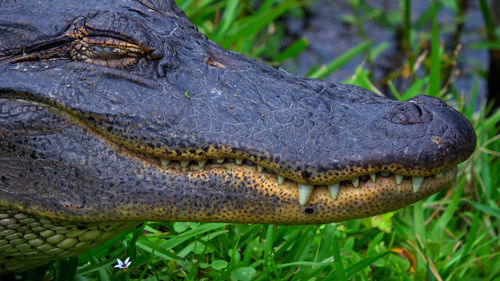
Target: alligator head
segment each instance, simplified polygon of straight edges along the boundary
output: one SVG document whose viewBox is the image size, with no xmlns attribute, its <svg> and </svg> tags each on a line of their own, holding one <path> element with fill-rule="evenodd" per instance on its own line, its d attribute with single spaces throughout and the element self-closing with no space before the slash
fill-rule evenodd
<svg viewBox="0 0 500 281">
<path fill-rule="evenodd" d="M 293 224 L 330 222 L 368 216 L 397 209 L 439 191 L 454 179 L 457 164 L 468 158 L 476 144 L 473 128 L 463 116 L 440 100 L 421 95 L 404 102 L 388 99 L 358 87 L 299 77 L 222 48 L 197 31 L 173 1 L 142 0 L 98 1 L 43 1 L 2 1 L 0 15 L 0 205 L 4 221 L 19 213 L 39 218 L 75 223 L 122 222 L 150 220 L 214 221 Z"/>
<path fill-rule="evenodd" d="M 32 1 L 9 1 L 0 8 L 0 36 L 1 174 L 1 204 L 51 217 L 86 220 L 186 220 L 279 223 L 316 223 L 367 216 L 399 208 L 437 191 L 453 178 L 456 164 L 467 158 L 475 148 L 475 134 L 467 120 L 440 100 L 421 95 L 406 102 L 390 100 L 360 88 L 298 77 L 223 49 L 199 33 L 172 1 L 123 1 L 113 2 L 91 1 L 85 5 L 72 1 L 58 2 L 53 9 L 37 8 Z"/>
</svg>

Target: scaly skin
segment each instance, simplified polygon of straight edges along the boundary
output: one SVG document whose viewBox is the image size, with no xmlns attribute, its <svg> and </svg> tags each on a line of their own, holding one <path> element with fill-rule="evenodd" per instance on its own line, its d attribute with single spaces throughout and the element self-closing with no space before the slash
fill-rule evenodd
<svg viewBox="0 0 500 281">
<path fill-rule="evenodd" d="M 457 164 L 467 159 L 474 149 L 476 142 L 474 131 L 467 119 L 438 99 L 420 95 L 406 102 L 390 100 L 357 87 L 301 78 L 223 49 L 199 33 L 172 1 L 56 1 L 44 1 L 42 7 L 36 0 L 2 1 L 0 8 L 0 272 L 20 271 L 55 259 L 79 254 L 125 229 L 145 220 L 190 221 L 214 221 L 288 224 L 329 222 L 369 216 L 400 208 L 445 188 L 454 178 Z"/>
</svg>

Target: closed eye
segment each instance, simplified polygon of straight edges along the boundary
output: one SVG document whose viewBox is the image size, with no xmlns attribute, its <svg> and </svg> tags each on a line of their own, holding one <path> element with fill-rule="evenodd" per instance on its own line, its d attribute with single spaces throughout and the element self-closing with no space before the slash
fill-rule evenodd
<svg viewBox="0 0 500 281">
<path fill-rule="evenodd" d="M 135 64 L 139 58 L 147 56 L 152 50 L 152 49 L 139 46 L 135 44 L 114 38 L 104 37 L 82 37 L 73 41 L 69 53 L 72 60 L 77 60 L 108 67 L 126 67 Z"/>
</svg>

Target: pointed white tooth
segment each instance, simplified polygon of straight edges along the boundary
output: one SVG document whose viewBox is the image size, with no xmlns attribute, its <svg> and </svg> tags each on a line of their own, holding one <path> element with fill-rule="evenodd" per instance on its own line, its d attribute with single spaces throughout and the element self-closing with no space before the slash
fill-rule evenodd
<svg viewBox="0 0 500 281">
<path fill-rule="evenodd" d="M 167 168 L 169 163 L 170 163 L 170 160 L 165 159 L 161 159 L 161 162 L 162 168 Z"/>
<path fill-rule="evenodd" d="M 283 183 L 285 178 L 279 175 L 278 176 L 278 183 L 281 184 Z"/>
<path fill-rule="evenodd" d="M 313 190 L 313 186 L 312 185 L 298 184 L 299 192 L 299 204 L 303 206 L 303 205 L 307 204 L 308 201 L 311 194 Z"/>
<path fill-rule="evenodd" d="M 376 175 L 377 174 L 373 173 L 369 175 L 371 176 L 370 177 L 373 182 L 376 182 Z"/>
<path fill-rule="evenodd" d="M 354 179 L 353 178 L 352 183 L 354 187 L 358 187 L 359 185 L 359 177 L 358 177 Z"/>
<path fill-rule="evenodd" d="M 243 163 L 243 159 L 235 159 L 236 164 L 241 165 Z"/>
<path fill-rule="evenodd" d="M 264 169 L 262 166 L 258 165 L 257 168 L 258 166 L 258 171 L 259 173 L 263 172 L 263 168 Z"/>
<path fill-rule="evenodd" d="M 225 160 L 224 158 L 222 159 L 218 159 L 216 160 L 218 164 L 222 164 Z"/>
<path fill-rule="evenodd" d="M 438 179 L 442 177 L 443 175 L 443 173 L 439 173 L 434 176 Z"/>
<path fill-rule="evenodd" d="M 403 179 L 403 176 L 399 175 L 395 175 L 395 178 L 397 185 L 400 185 Z"/>
<path fill-rule="evenodd" d="M 336 184 L 329 185 L 328 188 L 330 192 L 331 196 L 333 200 L 336 200 L 338 195 L 339 189 L 339 183 L 334 183 Z"/>
<path fill-rule="evenodd" d="M 182 168 L 186 168 L 188 166 L 189 162 L 190 161 L 180 161 Z"/>
<path fill-rule="evenodd" d="M 206 159 L 204 160 L 196 161 L 198 162 L 198 166 L 200 167 L 204 167 L 207 161 Z"/>
<path fill-rule="evenodd" d="M 421 188 L 422 184 L 424 178 L 422 177 L 412 177 L 412 181 L 413 191 L 416 193 Z"/>
</svg>

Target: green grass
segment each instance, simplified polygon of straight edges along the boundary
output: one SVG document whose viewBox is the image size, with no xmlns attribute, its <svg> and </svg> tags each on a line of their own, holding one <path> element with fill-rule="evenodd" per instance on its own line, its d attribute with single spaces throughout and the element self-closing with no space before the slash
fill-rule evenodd
<svg viewBox="0 0 500 281">
<path fill-rule="evenodd" d="M 500 141 L 499 130 L 500 112 L 491 110 L 484 104 L 476 104 L 477 84 L 470 89 L 457 89 L 447 76 L 461 54 L 444 49 L 437 14 L 440 9 L 451 9 L 461 21 L 460 8 L 452 1 L 433 1 L 430 8 L 411 22 L 411 0 L 401 1 L 400 11 L 384 14 L 363 1 L 353 1 L 349 4 L 357 8 L 358 17 L 352 17 L 363 39 L 364 20 L 370 17 L 392 30 L 402 27 L 401 45 L 405 55 L 404 65 L 387 76 L 390 93 L 402 100 L 423 93 L 440 97 L 460 111 L 473 123 L 478 139 L 477 149 L 468 161 L 460 165 L 454 187 L 406 208 L 385 215 L 333 224 L 292 226 L 173 222 L 167 223 L 150 222 L 127 232 L 80 257 L 57 262 L 45 268 L 48 279 L 68 280 L 73 276 L 78 280 L 379 280 L 500 280 L 500 195 Z M 305 1 L 260 0 L 260 6 L 247 1 L 178 0 L 179 4 L 202 32 L 225 47 L 253 57 L 263 58 L 275 64 L 294 57 L 308 46 L 307 40 L 300 38 L 285 49 L 279 45 L 285 33 L 279 16 L 301 17 Z M 375 65 L 381 51 L 387 47 L 387 42 L 375 43 L 363 40 L 360 45 L 354 46 L 336 59 L 309 72 L 309 76 L 323 78 L 340 68 L 353 57 L 361 54 Z M 378 81 L 373 81 L 369 64 L 362 64 L 346 82 L 377 91 Z M 481 8 L 486 21 L 484 42 L 475 42 L 475 48 L 493 48 L 500 45 L 497 41 L 486 1 L 481 1 Z M 132 264 L 127 270 L 113 268 L 117 257 L 122 259 L 131 256 Z M 26 274 L 31 280 L 42 280 L 40 269 Z M 473 75 L 476 82 L 484 78 L 485 69 L 478 69 Z M 393 81 L 411 81 L 407 88 L 398 88 Z M 397 253 L 402 251 L 408 253 L 405 257 Z"/>
</svg>

